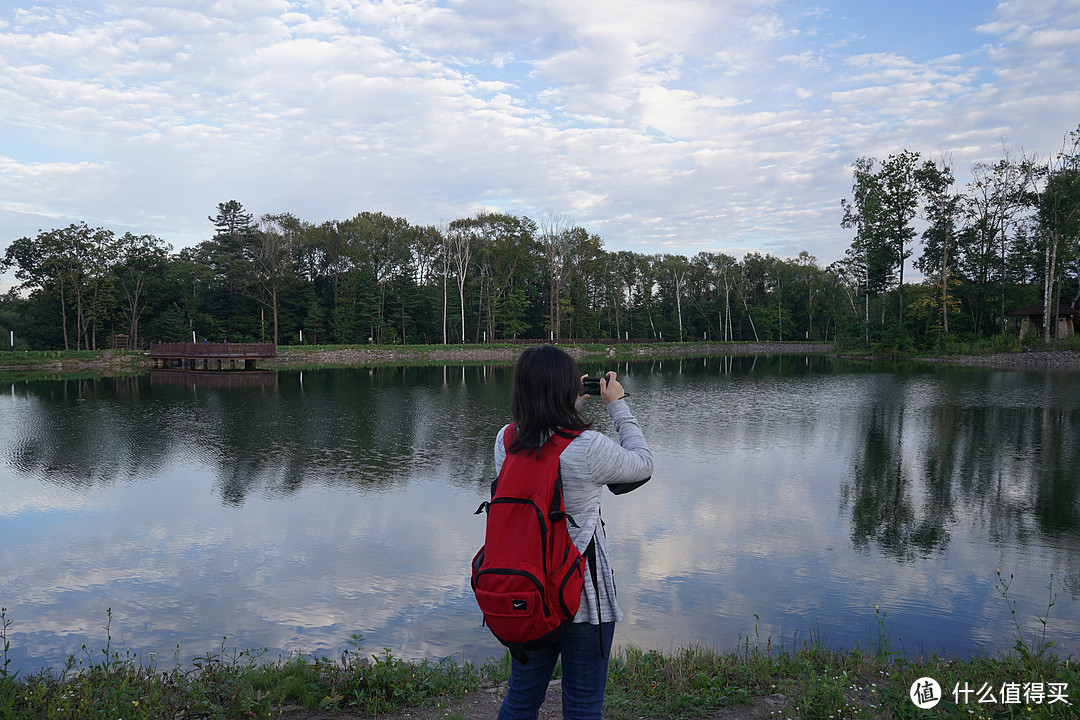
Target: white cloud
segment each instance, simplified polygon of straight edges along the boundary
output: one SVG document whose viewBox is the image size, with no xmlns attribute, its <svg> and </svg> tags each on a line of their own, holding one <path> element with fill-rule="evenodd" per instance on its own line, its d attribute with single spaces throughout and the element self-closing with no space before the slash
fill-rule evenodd
<svg viewBox="0 0 1080 720">
<path fill-rule="evenodd" d="M 1004 2 L 978 28 L 987 45 L 976 53 L 943 46 L 937 57 L 924 62 L 892 52 L 852 52 L 852 27 L 829 25 L 829 13 L 791 14 L 772 2 L 435 2 L 264 2 L 225 0 L 217 3 L 129 2 L 94 8 L 65 3 L 0 12 L 0 244 L 40 227 L 41 215 L 113 222 L 161 235 L 180 247 L 210 233 L 205 217 L 218 202 L 236 197 L 255 213 L 287 210 L 313 222 L 375 208 L 425 224 L 462 216 L 481 206 L 536 215 L 553 208 L 598 233 L 614 248 L 694 250 L 704 244 L 779 250 L 808 249 L 826 263 L 840 256 L 849 240 L 839 225 L 838 203 L 850 188 L 850 163 L 860 155 L 882 156 L 904 149 L 953 152 L 959 163 L 995 157 L 1003 135 L 1011 143 L 1050 153 L 1080 116 L 1080 92 L 1071 81 L 1080 26 L 1078 3 Z"/>
</svg>

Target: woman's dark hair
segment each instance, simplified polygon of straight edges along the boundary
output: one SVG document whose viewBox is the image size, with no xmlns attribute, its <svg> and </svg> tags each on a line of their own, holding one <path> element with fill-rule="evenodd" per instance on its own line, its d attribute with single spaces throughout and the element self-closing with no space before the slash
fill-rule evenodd
<svg viewBox="0 0 1080 720">
<path fill-rule="evenodd" d="M 519 357 L 514 372 L 511 394 L 511 412 L 516 425 L 516 438 L 507 450 L 511 453 L 540 447 L 552 433 L 562 430 L 586 430 L 590 426 L 579 414 L 576 407 L 580 386 L 580 373 L 575 360 L 562 350 L 546 344 L 526 349 Z"/>
</svg>

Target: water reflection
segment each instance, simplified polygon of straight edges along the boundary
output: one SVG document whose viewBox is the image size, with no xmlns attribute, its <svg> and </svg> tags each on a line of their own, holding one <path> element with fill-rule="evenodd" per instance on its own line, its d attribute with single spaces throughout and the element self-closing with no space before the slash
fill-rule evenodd
<svg viewBox="0 0 1080 720">
<path fill-rule="evenodd" d="M 82 485 L 153 476 L 164 458 L 177 453 L 196 458 L 216 475 L 224 503 L 240 505 L 251 492 L 289 496 L 309 485 L 345 486 L 362 491 L 387 491 L 425 474 L 472 486 L 490 464 L 491 437 L 504 420 L 505 387 L 491 388 L 492 368 L 479 366 L 310 371 L 248 378 L 193 377 L 200 373 L 160 372 L 133 378 L 28 383 L 19 390 L 32 401 L 19 406 L 17 431 L 4 449 L 6 462 L 19 473 L 62 484 Z"/>
<path fill-rule="evenodd" d="M 507 417 L 510 369 L 488 365 L 286 371 L 251 382 L 218 383 L 177 376 L 14 383 L 0 399 L 0 600 L 16 619 L 13 660 L 27 669 L 59 664 L 78 644 L 99 642 L 105 607 L 112 607 L 126 646 L 170 657 L 178 641 L 194 656 L 217 646 L 223 633 L 237 646 L 338 653 L 353 631 L 403 656 L 494 655 L 501 649 L 479 625 L 464 569 L 484 530 L 472 513 L 491 481 L 493 436 Z M 997 567 L 1017 574 L 1021 622 L 1035 622 L 1051 572 L 1059 595 L 1048 629 L 1066 655 L 1080 640 L 1080 447 L 1080 381 L 1076 374 L 991 371 L 924 366 L 886 368 L 815 357 L 726 357 L 582 363 L 583 373 L 618 369 L 657 459 L 655 480 L 636 493 L 604 501 L 624 612 L 617 641 L 667 649 L 673 642 L 703 642 L 726 647 L 751 634 L 785 640 L 813 631 L 840 645 L 868 642 L 877 605 L 887 609 L 894 638 L 905 648 L 988 653 L 1011 646 L 1012 617 L 993 589 Z M 605 428 L 601 407 L 592 404 L 586 411 Z"/>
<path fill-rule="evenodd" d="M 851 511 L 853 544 L 861 548 L 873 545 L 887 555 L 905 561 L 944 551 L 955 523 L 967 521 L 984 530 L 989 540 L 1008 546 L 1062 538 L 1075 541 L 1080 523 L 1080 488 L 1076 468 L 1080 467 L 1080 412 L 1075 404 L 1076 385 L 1073 376 L 994 372 L 989 378 L 989 388 L 974 388 L 971 397 L 963 397 L 963 376 L 954 377 L 955 371 L 944 370 L 934 374 L 898 379 L 895 387 L 870 395 L 859 413 L 861 448 L 851 458 L 851 470 L 841 487 L 841 505 Z"/>
</svg>

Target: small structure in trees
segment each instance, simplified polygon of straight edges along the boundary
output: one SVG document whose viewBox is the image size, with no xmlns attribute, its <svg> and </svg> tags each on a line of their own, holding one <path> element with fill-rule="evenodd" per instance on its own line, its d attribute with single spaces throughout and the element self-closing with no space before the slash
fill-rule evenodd
<svg viewBox="0 0 1080 720">
<path fill-rule="evenodd" d="M 1019 318 L 1020 324 L 1019 338 L 1023 339 L 1032 333 L 1037 337 L 1043 335 L 1043 305 L 1038 303 L 1013 311 L 1012 315 Z M 1075 334 L 1075 317 L 1078 313 L 1075 309 L 1058 304 L 1057 309 L 1056 325 L 1051 326 L 1051 337 L 1063 338 Z"/>
</svg>

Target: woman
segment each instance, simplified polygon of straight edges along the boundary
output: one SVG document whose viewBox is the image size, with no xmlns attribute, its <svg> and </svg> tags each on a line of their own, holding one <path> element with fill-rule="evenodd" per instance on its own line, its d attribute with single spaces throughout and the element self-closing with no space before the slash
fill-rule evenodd
<svg viewBox="0 0 1080 720">
<path fill-rule="evenodd" d="M 568 354 L 548 344 L 526 349 L 517 360 L 511 392 L 511 410 L 517 434 L 508 452 L 525 452 L 541 446 L 556 429 L 583 430 L 561 453 L 560 462 L 565 510 L 579 525 L 568 529 L 576 548 L 583 553 L 595 537 L 598 596 L 590 576 L 584 584 L 580 606 L 568 630 L 553 647 L 528 653 L 528 664 L 513 659 L 508 693 L 501 706 L 499 720 L 536 719 L 557 659 L 562 656 L 562 698 L 564 718 L 600 720 L 615 622 L 621 620 L 600 512 L 600 500 L 603 487 L 645 482 L 652 475 L 652 456 L 639 426 L 624 399 L 625 394 L 614 370 L 600 381 L 600 394 L 619 436 L 619 443 L 591 429 L 577 410 L 590 396 L 585 394 L 576 362 Z M 507 451 L 502 440 L 506 427 L 498 432 L 495 444 L 496 474 L 500 471 Z"/>
</svg>

